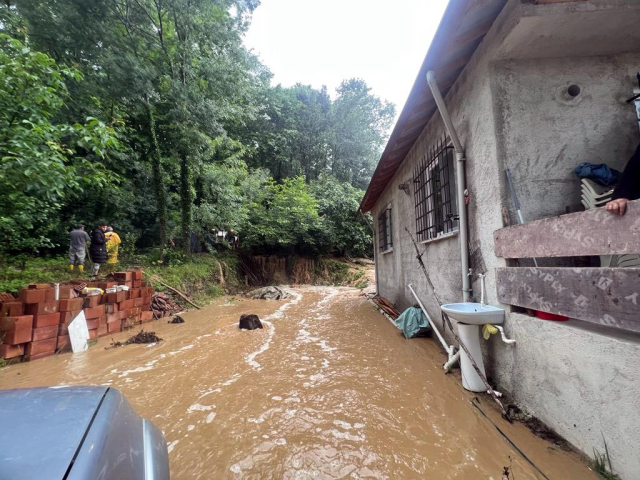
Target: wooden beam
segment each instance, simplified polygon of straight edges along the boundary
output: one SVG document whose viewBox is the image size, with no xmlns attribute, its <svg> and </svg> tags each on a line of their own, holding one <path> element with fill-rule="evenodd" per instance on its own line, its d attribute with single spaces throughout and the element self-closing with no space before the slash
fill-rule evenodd
<svg viewBox="0 0 640 480">
<path fill-rule="evenodd" d="M 454 41 L 449 45 L 444 55 L 448 55 L 472 42 L 477 41 L 477 39 L 484 36 L 490 29 L 495 21 L 493 17 L 486 20 L 472 29 L 465 33 L 456 37 Z"/>
<path fill-rule="evenodd" d="M 434 112 L 436 108 L 435 101 L 433 101 L 428 104 L 429 108 L 410 118 L 408 122 L 405 125 L 403 131 L 410 130 L 416 126 L 421 124 L 425 125 L 429 122 L 430 117 Z"/>
<path fill-rule="evenodd" d="M 562 315 L 592 323 L 640 332 L 640 268 L 516 268 L 497 268 L 497 280 L 498 300 L 502 303 Z"/>
<path fill-rule="evenodd" d="M 620 216 L 607 213 L 604 207 L 531 222 L 522 225 L 507 227 L 494 232 L 494 246 L 496 256 L 507 258 L 527 258 L 560 257 L 640 253 L 640 200 L 628 202 L 626 215 Z"/>
</svg>

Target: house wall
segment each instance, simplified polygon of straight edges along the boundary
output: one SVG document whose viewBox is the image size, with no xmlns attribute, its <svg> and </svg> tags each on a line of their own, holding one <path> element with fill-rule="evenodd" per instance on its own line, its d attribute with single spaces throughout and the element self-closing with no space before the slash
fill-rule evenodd
<svg viewBox="0 0 640 480">
<path fill-rule="evenodd" d="M 533 220 L 563 214 L 567 205 L 580 205 L 580 187 L 573 170 L 580 162 L 603 163 L 622 171 L 640 140 L 640 134 L 633 107 L 624 102 L 632 95 L 635 73 L 640 70 L 639 55 L 624 54 L 615 56 L 522 60 L 505 61 L 495 64 L 493 70 L 496 117 L 500 156 L 504 169 L 510 168 L 526 220 Z M 572 99 L 566 92 L 569 85 L 578 85 L 582 92 Z M 506 191 L 505 205 L 511 205 L 510 193 Z"/>
<path fill-rule="evenodd" d="M 503 227 L 503 209 L 516 222 L 504 169 L 510 167 L 526 219 L 532 220 L 564 213 L 566 206 L 580 203 L 580 187 L 572 169 L 581 162 L 606 163 L 621 170 L 640 140 L 633 109 L 623 101 L 631 95 L 636 70 L 640 70 L 639 55 L 621 54 L 594 57 L 497 59 L 494 52 L 503 47 L 505 25 L 512 23 L 516 2 L 511 1 L 498 21 L 448 94 L 446 102 L 467 154 L 466 174 L 471 200 L 469 206 L 471 265 L 475 274 L 486 271 L 487 301 L 498 306 L 494 271 L 506 262 L 493 254 L 493 231 Z M 640 437 L 640 339 L 635 335 L 594 328 L 581 322 L 554 323 L 512 312 L 508 311 L 505 323 L 506 334 L 517 339 L 517 345 L 505 345 L 495 336 L 483 345 L 486 369 L 495 385 L 525 410 L 535 415 L 588 455 L 604 450 L 604 436 L 615 469 L 623 479 L 640 478 L 640 458 L 637 454 Z M 432 144 L 443 136 L 444 128 L 440 116 L 435 114 L 372 210 L 374 217 L 391 202 L 394 251 L 377 255 L 380 294 L 395 303 L 402 310 L 415 302 L 406 285 L 413 284 L 432 318 L 440 325 L 439 304 L 461 301 L 460 243 L 457 235 L 420 245 L 438 300 L 432 293 L 417 262 L 415 249 L 407 230 L 416 238 L 413 169 Z M 565 89 L 573 83 L 581 87 L 581 95 L 569 101 Z M 397 187 L 407 181 L 411 186 L 410 197 Z M 472 276 L 475 295 L 479 300 L 479 282 Z M 449 342 L 454 343 L 449 333 L 444 333 Z"/>
</svg>

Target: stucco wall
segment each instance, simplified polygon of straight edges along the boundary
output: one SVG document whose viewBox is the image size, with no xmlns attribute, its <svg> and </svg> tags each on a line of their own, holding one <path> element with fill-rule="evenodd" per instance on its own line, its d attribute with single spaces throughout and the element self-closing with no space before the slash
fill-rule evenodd
<svg viewBox="0 0 640 480">
<path fill-rule="evenodd" d="M 495 269 L 506 264 L 493 254 L 493 232 L 503 226 L 502 208 L 508 209 L 514 222 L 515 218 L 504 169 L 511 169 L 526 219 L 531 220 L 564 213 L 566 206 L 580 203 L 579 183 L 572 171 L 579 162 L 606 163 L 621 170 L 640 140 L 633 110 L 623 101 L 631 95 L 635 72 L 640 70 L 640 56 L 629 54 L 587 57 L 493 60 L 505 37 L 513 38 L 505 26 L 518 24 L 516 2 L 511 1 L 494 27 L 445 99 L 467 155 L 466 174 L 471 200 L 468 209 L 473 273 L 487 272 L 487 302 L 497 304 Z M 508 311 L 505 325 L 508 335 L 517 338 L 516 346 L 509 346 L 494 338 L 484 344 L 486 368 L 494 383 L 524 409 L 531 412 L 588 455 L 604 448 L 602 437 L 606 439 L 615 469 L 624 480 L 640 478 L 640 457 L 636 454 L 640 441 L 640 338 L 585 326 L 581 322 L 555 323 L 509 312 L 510 308 L 503 305 Z M 416 254 L 406 228 L 416 237 L 413 172 L 416 163 L 443 134 L 441 117 L 434 115 L 372 211 L 374 217 L 391 202 L 394 251 L 377 255 L 380 294 L 397 304 L 401 310 L 415 302 L 406 285 L 413 284 L 431 316 L 440 324 L 440 310 L 415 259 Z M 424 258 L 441 304 L 462 300 L 459 236 L 429 242 Z M 566 86 L 578 84 L 582 93 L 571 101 L 566 96 Z M 397 187 L 408 181 L 412 188 L 410 197 Z M 474 277 L 474 294 L 479 300 L 479 284 Z"/>
<path fill-rule="evenodd" d="M 573 170 L 580 162 L 605 163 L 621 171 L 640 141 L 640 135 L 633 107 L 624 102 L 632 95 L 636 72 L 640 70 L 640 57 L 628 54 L 617 56 L 527 60 L 502 62 L 494 66 L 494 95 L 497 112 L 496 116 L 500 155 L 504 165 L 503 169 L 510 168 L 526 220 L 533 220 L 565 213 L 565 205 L 580 204 L 580 187 Z M 574 99 L 565 93 L 570 85 L 578 85 L 582 92 Z M 510 197 L 505 201 L 510 207 Z"/>
<path fill-rule="evenodd" d="M 577 321 L 566 322 L 550 322 L 515 313 L 509 313 L 507 323 L 510 334 L 518 340 L 516 346 L 506 346 L 495 336 L 489 341 L 485 359 L 489 359 L 487 373 L 495 384 L 519 405 L 551 427 L 584 453 L 592 457 L 594 448 L 603 454 L 605 438 L 615 471 L 625 480 L 640 479 L 640 459 L 638 455 L 640 439 L 640 348 L 637 336 L 618 334 L 605 328 L 596 329 Z"/>
</svg>

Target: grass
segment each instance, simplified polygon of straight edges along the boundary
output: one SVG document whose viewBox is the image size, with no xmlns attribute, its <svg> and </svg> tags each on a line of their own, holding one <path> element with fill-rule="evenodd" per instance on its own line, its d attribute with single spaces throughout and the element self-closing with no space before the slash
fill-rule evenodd
<svg viewBox="0 0 640 480">
<path fill-rule="evenodd" d="M 6 292 L 17 293 L 20 289 L 24 288 L 31 283 L 45 283 L 64 282 L 79 278 L 89 278 L 89 273 L 80 274 L 76 271 L 72 272 L 69 271 L 64 257 L 50 258 L 40 258 L 30 257 L 21 259 L 15 262 L 0 265 L 0 292 Z"/>
<path fill-rule="evenodd" d="M 620 477 L 612 472 L 612 465 L 607 445 L 605 440 L 604 444 L 605 448 L 605 453 L 601 453 L 594 449 L 594 459 L 592 463 L 592 467 L 596 474 L 603 480 L 621 480 Z"/>
<path fill-rule="evenodd" d="M 346 286 L 351 285 L 357 288 L 364 288 L 368 285 L 368 281 L 363 278 L 367 272 L 363 266 L 354 266 L 354 264 L 343 261 L 330 258 L 321 258 L 316 263 L 316 277 L 319 283 L 327 283 L 331 285 Z"/>
<path fill-rule="evenodd" d="M 195 301 L 205 303 L 216 297 L 223 295 L 225 291 L 221 283 L 221 276 L 224 276 L 227 288 L 236 288 L 238 281 L 235 272 L 235 258 L 227 255 L 194 255 L 188 259 L 177 261 L 167 265 L 149 256 L 138 255 L 123 261 L 117 265 L 106 264 L 101 267 L 100 276 L 104 276 L 114 270 L 126 270 L 134 267 L 143 269 L 146 273 L 155 275 L 171 286 L 193 297 Z M 88 261 L 84 273 L 68 270 L 66 258 L 61 256 L 45 258 L 30 257 L 22 258 L 18 261 L 0 265 L 0 292 L 8 292 L 15 293 L 32 283 L 63 283 L 78 279 L 89 280 L 89 266 Z M 160 292 L 166 288 L 153 280 L 147 279 Z"/>
<path fill-rule="evenodd" d="M 203 305 L 215 298 L 225 294 L 239 291 L 245 286 L 238 274 L 238 256 L 234 253 L 195 254 L 188 257 L 173 250 L 170 255 L 165 252 L 164 257 L 158 249 L 144 254 L 127 255 L 123 257 L 118 265 L 104 264 L 99 271 L 102 278 L 112 271 L 142 268 L 147 275 L 145 279 L 160 292 L 167 288 L 154 279 L 154 276 L 174 288 L 190 296 L 195 302 Z M 65 256 L 43 258 L 23 256 L 10 262 L 0 263 L 0 292 L 8 292 L 15 293 L 32 283 L 63 283 L 78 279 L 89 280 L 90 265 L 88 261 L 84 273 L 69 271 Z M 316 268 L 313 283 L 344 286 L 351 285 L 361 289 L 367 286 L 364 267 L 337 259 L 320 257 L 316 262 Z"/>
<path fill-rule="evenodd" d="M 361 281 L 356 284 L 355 287 L 355 288 L 359 289 L 363 289 L 367 287 L 369 285 L 368 281 L 364 280 L 366 281 Z"/>
</svg>

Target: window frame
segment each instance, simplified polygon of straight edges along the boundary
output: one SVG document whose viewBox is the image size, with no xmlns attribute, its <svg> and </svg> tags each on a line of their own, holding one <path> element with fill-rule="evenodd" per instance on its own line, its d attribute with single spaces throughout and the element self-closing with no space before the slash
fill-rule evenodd
<svg viewBox="0 0 640 480">
<path fill-rule="evenodd" d="M 426 242 L 455 234 L 459 229 L 457 200 L 455 193 L 455 176 L 454 149 L 450 141 L 445 137 L 436 142 L 415 166 L 414 171 L 414 200 L 416 224 L 416 231 L 419 242 Z"/>
<path fill-rule="evenodd" d="M 378 246 L 381 253 L 389 252 L 393 250 L 392 218 L 392 208 L 391 204 L 388 204 L 385 209 L 380 212 L 378 216 Z"/>
</svg>

